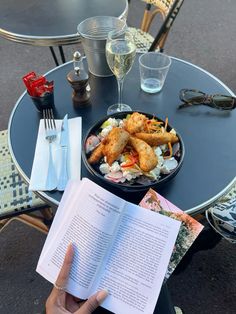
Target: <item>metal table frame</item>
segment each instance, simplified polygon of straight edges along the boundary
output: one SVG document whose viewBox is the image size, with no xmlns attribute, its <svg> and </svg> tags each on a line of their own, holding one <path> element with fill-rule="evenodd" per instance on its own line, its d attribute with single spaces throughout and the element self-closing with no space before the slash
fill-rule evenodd
<svg viewBox="0 0 236 314">
<path fill-rule="evenodd" d="M 26 35 L 9 31 L 5 29 L 1 28 L 1 22 L 0 25 L 0 36 L 8 40 L 19 43 L 24 44 L 35 46 L 44 46 L 49 47 L 55 63 L 57 67 L 59 64 L 56 54 L 54 50 L 54 46 L 58 47 L 62 63 L 65 63 L 66 61 L 64 53 L 63 48 L 62 46 L 66 45 L 70 45 L 80 43 L 80 37 L 78 33 L 74 33 L 66 35 L 50 36 L 43 36 Z M 128 0 L 125 0 L 125 8 L 124 10 L 118 18 L 122 19 L 126 20 L 128 13 Z"/>
</svg>

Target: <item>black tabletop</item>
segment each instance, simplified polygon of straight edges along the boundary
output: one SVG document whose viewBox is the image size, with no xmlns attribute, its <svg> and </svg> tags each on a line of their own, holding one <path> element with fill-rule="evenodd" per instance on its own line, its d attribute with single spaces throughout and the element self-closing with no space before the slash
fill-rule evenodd
<svg viewBox="0 0 236 314">
<path fill-rule="evenodd" d="M 228 112 L 220 111 L 204 106 L 180 110 L 176 109 L 179 104 L 179 90 L 183 88 L 191 88 L 201 90 L 208 93 L 214 93 L 233 94 L 230 90 L 220 81 L 212 75 L 201 69 L 189 63 L 174 58 L 163 89 L 160 93 L 151 95 L 143 92 L 140 88 L 138 62 L 138 56 L 132 69 L 125 79 L 123 100 L 134 109 L 157 115 L 161 119 L 168 117 L 170 123 L 182 136 L 186 149 L 183 165 L 176 177 L 157 191 L 182 209 L 190 213 L 195 213 L 216 199 L 231 185 L 236 173 L 236 165 L 235 161 L 236 151 L 236 145 L 234 145 L 234 139 L 236 132 L 236 111 Z M 55 92 L 56 118 L 63 118 L 67 112 L 70 117 L 82 116 L 83 136 L 86 132 L 95 122 L 104 117 L 108 106 L 117 100 L 117 85 L 115 77 L 100 78 L 91 75 L 90 79 L 91 91 L 91 106 L 83 109 L 74 109 L 71 98 L 72 90 L 66 79 L 66 75 L 72 68 L 72 63 L 67 63 L 53 70 L 47 74 L 48 79 L 55 81 Z M 40 116 L 28 96 L 25 92 L 19 100 L 16 105 L 9 123 L 9 143 L 13 159 L 24 178 L 29 182 L 34 154 Z M 127 200 L 138 203 L 145 193 L 125 193 L 109 189 Z M 56 191 L 41 193 L 42 197 L 56 204 L 60 201 L 62 193 Z M 82 175 L 92 178 L 86 170 L 82 162 Z"/>
<path fill-rule="evenodd" d="M 77 33 L 77 25 L 85 19 L 89 17 L 102 15 L 103 16 L 112 16 L 119 17 L 127 13 L 127 0 L 75 0 L 55 0 L 51 1 L 45 0 L 16 0 L 0 0 L 0 35 L 10 40 L 28 44 L 49 46 L 56 45 L 71 44 L 79 41 L 79 37 Z"/>
</svg>

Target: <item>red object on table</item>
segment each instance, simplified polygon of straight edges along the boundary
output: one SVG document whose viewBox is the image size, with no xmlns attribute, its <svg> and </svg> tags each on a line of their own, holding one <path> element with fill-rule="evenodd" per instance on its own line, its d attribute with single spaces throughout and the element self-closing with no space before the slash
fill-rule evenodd
<svg viewBox="0 0 236 314">
<path fill-rule="evenodd" d="M 29 94 L 31 95 L 31 88 L 30 83 L 35 77 L 36 79 L 36 75 L 35 72 L 30 72 L 27 74 L 22 78 L 25 85 L 27 89 Z"/>
<path fill-rule="evenodd" d="M 53 81 L 48 82 L 44 76 L 37 76 L 35 72 L 32 71 L 25 75 L 22 79 L 25 85 L 30 96 L 36 97 L 40 97 L 44 96 L 45 93 L 53 93 L 54 83 Z"/>
</svg>

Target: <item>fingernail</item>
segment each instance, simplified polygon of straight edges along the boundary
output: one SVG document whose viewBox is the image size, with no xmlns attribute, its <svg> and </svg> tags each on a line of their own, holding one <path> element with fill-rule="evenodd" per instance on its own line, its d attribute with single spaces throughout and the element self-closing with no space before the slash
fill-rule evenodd
<svg viewBox="0 0 236 314">
<path fill-rule="evenodd" d="M 97 294 L 96 298 L 99 304 L 101 304 L 105 299 L 108 295 L 108 290 L 101 290 L 103 291 L 99 291 Z"/>
<path fill-rule="evenodd" d="M 74 247 L 74 243 L 72 242 L 70 242 L 68 246 L 69 248 L 73 247 L 72 248 Z"/>
<path fill-rule="evenodd" d="M 74 254 L 74 248 L 73 243 L 70 243 L 67 248 L 66 253 L 66 257 L 70 260 L 72 261 Z"/>
</svg>

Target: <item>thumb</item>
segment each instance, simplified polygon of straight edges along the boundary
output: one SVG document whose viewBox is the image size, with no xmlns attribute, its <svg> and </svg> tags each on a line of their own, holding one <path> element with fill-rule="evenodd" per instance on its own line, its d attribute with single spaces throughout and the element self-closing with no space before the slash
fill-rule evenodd
<svg viewBox="0 0 236 314">
<path fill-rule="evenodd" d="M 108 291 L 106 290 L 102 290 L 89 297 L 89 298 L 77 312 L 74 313 L 77 314 L 91 314 L 105 299 L 108 295 Z"/>
</svg>

